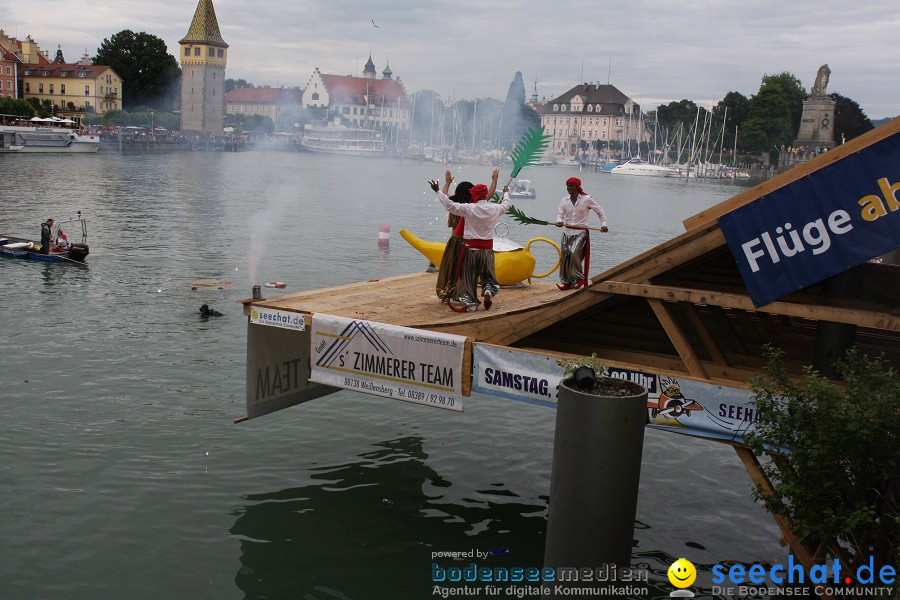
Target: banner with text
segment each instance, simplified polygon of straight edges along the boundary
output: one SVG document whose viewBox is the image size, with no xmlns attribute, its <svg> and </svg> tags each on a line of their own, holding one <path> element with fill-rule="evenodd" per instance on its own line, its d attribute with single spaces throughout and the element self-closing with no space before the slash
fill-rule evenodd
<svg viewBox="0 0 900 600">
<path fill-rule="evenodd" d="M 647 412 L 647 424 L 653 428 L 695 436 L 742 441 L 744 432 L 759 419 L 751 400 L 752 393 L 748 390 L 723 386 L 661 374 L 610 365 L 607 375 L 640 384 L 648 389 Z M 483 344 L 474 344 L 472 391 L 554 408 L 557 404 L 557 388 L 565 374 L 554 358 L 536 353 Z"/>
<path fill-rule="evenodd" d="M 312 367 L 310 381 L 405 401 L 462 412 L 462 366 L 465 343 L 465 337 L 316 313 L 312 316 L 311 341 Z"/>
<path fill-rule="evenodd" d="M 720 217 L 718 221 L 754 304 L 760 306 L 837 274 L 897 248 L 900 242 L 900 134 L 894 134 L 861 150 Z"/>
<path fill-rule="evenodd" d="M 303 313 L 290 312 L 281 310 L 256 306 L 252 306 L 250 314 L 250 322 L 254 324 L 276 327 L 298 331 L 305 331 L 305 317 Z"/>
</svg>

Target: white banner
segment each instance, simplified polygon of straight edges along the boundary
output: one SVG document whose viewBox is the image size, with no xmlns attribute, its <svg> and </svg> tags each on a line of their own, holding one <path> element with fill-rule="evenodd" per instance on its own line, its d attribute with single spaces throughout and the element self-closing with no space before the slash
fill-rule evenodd
<svg viewBox="0 0 900 600">
<path fill-rule="evenodd" d="M 760 418 L 751 403 L 752 392 L 744 389 L 734 388 L 647 371 L 641 371 L 609 365 L 608 376 L 629 380 L 648 389 L 647 412 L 647 425 L 658 429 L 691 435 L 741 441 L 745 432 Z M 474 344 L 472 391 L 555 408 L 557 404 L 557 387 L 563 376 L 563 371 L 554 358 L 530 352 L 483 344 Z"/>
<path fill-rule="evenodd" d="M 316 313 L 312 317 L 311 353 L 312 361 L 310 381 L 361 392 L 451 410 L 462 411 L 462 367 L 465 337 Z"/>
<path fill-rule="evenodd" d="M 250 322 L 255 324 L 264 325 L 299 331 L 305 331 L 305 314 L 292 312 L 254 306 L 251 309 Z"/>
</svg>

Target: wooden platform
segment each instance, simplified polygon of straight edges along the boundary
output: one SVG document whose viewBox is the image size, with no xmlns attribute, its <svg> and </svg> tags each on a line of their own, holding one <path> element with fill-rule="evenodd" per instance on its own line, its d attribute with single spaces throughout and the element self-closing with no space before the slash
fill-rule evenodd
<svg viewBox="0 0 900 600">
<path fill-rule="evenodd" d="M 552 283 L 544 279 L 511 287 L 503 287 L 489 310 L 479 307 L 476 311 L 464 313 L 453 312 L 435 296 L 436 273 L 422 272 L 303 292 L 274 296 L 261 301 L 244 300 L 244 312 L 249 315 L 250 305 L 308 314 L 320 313 L 469 336 L 478 341 L 492 341 L 496 336 L 496 331 L 507 327 L 525 313 L 558 305 L 575 291 L 562 292 Z M 263 289 L 263 296 L 271 290 Z"/>
</svg>

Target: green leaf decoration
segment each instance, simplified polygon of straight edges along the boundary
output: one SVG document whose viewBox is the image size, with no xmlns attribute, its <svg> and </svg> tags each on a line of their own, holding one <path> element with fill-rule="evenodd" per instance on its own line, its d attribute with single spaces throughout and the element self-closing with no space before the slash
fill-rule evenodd
<svg viewBox="0 0 900 600">
<path fill-rule="evenodd" d="M 508 216 L 509 215 L 517 222 L 524 225 L 549 225 L 550 223 L 546 221 L 537 219 L 530 217 L 514 206 L 512 204 L 507 212 Z"/>
<path fill-rule="evenodd" d="M 513 169 L 510 176 L 512 178 L 517 177 L 522 168 L 528 165 L 536 164 L 539 157 L 549 144 L 551 135 L 544 133 L 544 126 L 537 130 L 530 129 L 525 133 L 511 153 L 511 157 L 513 161 Z"/>
</svg>

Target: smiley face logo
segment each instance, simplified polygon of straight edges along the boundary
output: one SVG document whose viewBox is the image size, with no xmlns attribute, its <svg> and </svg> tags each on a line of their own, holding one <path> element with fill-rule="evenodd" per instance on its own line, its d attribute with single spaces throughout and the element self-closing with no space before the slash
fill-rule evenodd
<svg viewBox="0 0 900 600">
<path fill-rule="evenodd" d="M 668 577 L 671 584 L 677 588 L 685 588 L 693 584 L 696 578 L 696 570 L 693 564 L 689 561 L 683 558 L 679 558 L 668 568 Z"/>
</svg>

